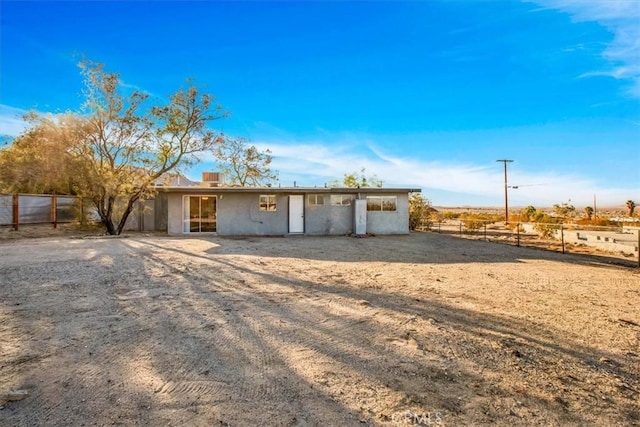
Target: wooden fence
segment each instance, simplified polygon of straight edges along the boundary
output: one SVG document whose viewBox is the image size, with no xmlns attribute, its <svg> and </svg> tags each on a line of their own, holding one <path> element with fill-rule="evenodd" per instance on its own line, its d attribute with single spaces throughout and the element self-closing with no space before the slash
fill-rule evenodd
<svg viewBox="0 0 640 427">
<path fill-rule="evenodd" d="M 55 229 L 58 224 L 76 222 L 81 220 L 85 215 L 85 203 L 81 198 L 73 196 L 53 195 L 11 194 L 0 194 L 0 226 L 11 226 L 17 231 L 21 224 L 51 224 Z"/>
</svg>

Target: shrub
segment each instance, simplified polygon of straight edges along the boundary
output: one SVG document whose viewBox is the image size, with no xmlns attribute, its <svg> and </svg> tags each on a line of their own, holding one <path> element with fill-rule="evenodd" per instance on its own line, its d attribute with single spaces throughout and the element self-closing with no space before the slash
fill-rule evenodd
<svg viewBox="0 0 640 427">
<path fill-rule="evenodd" d="M 486 224 L 493 223 L 502 220 L 502 217 L 499 215 L 485 214 L 465 214 L 461 216 L 461 218 L 467 230 L 475 231 L 480 229 Z"/>
<path fill-rule="evenodd" d="M 446 211 L 442 213 L 442 217 L 444 220 L 451 219 L 457 219 L 459 218 L 461 214 L 459 213 L 454 212 L 450 211 Z"/>
<path fill-rule="evenodd" d="M 562 225 L 559 219 L 544 214 L 540 216 L 537 216 L 536 220 L 535 229 L 538 233 L 541 238 L 547 238 L 554 237 L 555 231 L 560 229 Z"/>
<path fill-rule="evenodd" d="M 411 193 L 409 199 L 409 226 L 410 230 L 415 230 L 421 227 L 430 227 L 432 223 L 431 214 L 434 209 L 430 205 L 430 201 L 419 193 Z"/>
</svg>

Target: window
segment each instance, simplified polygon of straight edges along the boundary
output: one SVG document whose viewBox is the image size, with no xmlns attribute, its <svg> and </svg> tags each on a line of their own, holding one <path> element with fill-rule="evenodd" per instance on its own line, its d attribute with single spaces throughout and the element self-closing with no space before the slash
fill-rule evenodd
<svg viewBox="0 0 640 427">
<path fill-rule="evenodd" d="M 367 196 L 367 211 L 396 211 L 397 207 L 397 196 Z"/>
<path fill-rule="evenodd" d="M 324 195 L 320 194 L 309 194 L 308 197 L 308 205 L 311 206 L 317 206 L 324 205 Z"/>
<path fill-rule="evenodd" d="M 260 211 L 276 211 L 276 196 L 274 195 L 260 195 L 259 198 L 260 207 Z"/>
<path fill-rule="evenodd" d="M 331 195 L 331 205 L 336 206 L 350 206 L 351 204 L 352 196 L 347 194 L 333 194 L 335 195 Z"/>
</svg>

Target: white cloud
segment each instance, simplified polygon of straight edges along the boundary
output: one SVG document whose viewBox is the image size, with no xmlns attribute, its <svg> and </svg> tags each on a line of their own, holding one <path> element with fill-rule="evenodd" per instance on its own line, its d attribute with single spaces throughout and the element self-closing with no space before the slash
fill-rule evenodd
<svg viewBox="0 0 640 427">
<path fill-rule="evenodd" d="M 387 186 L 421 188 L 426 196 L 438 205 L 455 205 L 476 204 L 500 206 L 504 199 L 504 177 L 502 164 L 465 164 L 443 161 L 430 161 L 408 156 L 391 155 L 368 142 L 363 150 L 362 143 L 356 144 L 341 140 L 334 136 L 330 144 L 316 141 L 295 143 L 260 141 L 254 144 L 262 149 L 269 148 L 274 156 L 273 167 L 279 171 L 283 185 L 290 185 L 295 180 L 299 186 L 322 185 L 340 177 L 344 174 L 366 168 L 366 174 L 376 174 Z M 509 172 L 509 185 L 519 186 L 508 191 L 512 206 L 534 205 L 545 206 L 570 201 L 577 206 L 591 205 L 595 193 L 602 205 L 620 205 L 620 201 L 640 196 L 638 189 L 620 188 L 604 188 L 592 180 L 582 176 L 544 171 L 540 173 L 523 172 L 511 165 Z"/>
<path fill-rule="evenodd" d="M 149 91 L 139 86 L 134 84 L 128 83 L 120 79 L 120 86 L 123 88 L 128 90 L 132 92 L 136 91 L 140 93 L 145 94 L 150 97 L 155 98 L 162 98 L 156 94 Z"/>
<path fill-rule="evenodd" d="M 21 109 L 1 104 L 0 105 L 0 135 L 3 135 L 13 137 L 17 136 L 25 130 L 28 124 L 22 117 L 28 111 Z"/>
<path fill-rule="evenodd" d="M 609 69 L 599 70 L 584 74 L 580 77 L 601 76 L 607 76 L 622 80 L 630 80 L 629 95 L 640 98 L 640 0 L 528 0 L 549 9 L 559 10 L 570 14 L 574 22 L 596 22 L 612 33 L 614 37 L 610 44 L 602 51 L 602 55 L 610 64 Z"/>
<path fill-rule="evenodd" d="M 43 112 L 35 110 L 26 110 L 6 105 L 0 104 L 0 136 L 4 136 L 15 137 L 21 134 L 30 124 L 23 118 L 26 113 L 33 112 L 41 116 L 44 116 L 55 119 L 64 113 L 57 113 Z"/>
</svg>

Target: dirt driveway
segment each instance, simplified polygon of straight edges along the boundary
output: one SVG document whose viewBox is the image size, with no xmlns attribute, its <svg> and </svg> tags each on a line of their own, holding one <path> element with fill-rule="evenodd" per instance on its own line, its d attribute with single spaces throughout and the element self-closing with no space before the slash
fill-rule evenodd
<svg viewBox="0 0 640 427">
<path fill-rule="evenodd" d="M 395 425 L 470 426 L 597 425 L 640 426 L 640 275 L 637 269 L 594 264 L 593 259 L 427 233 L 360 239 L 345 237 L 254 238 L 241 239 L 134 236 L 122 238 L 55 238 L 0 241 L 0 425 L 308 426 Z"/>
</svg>

